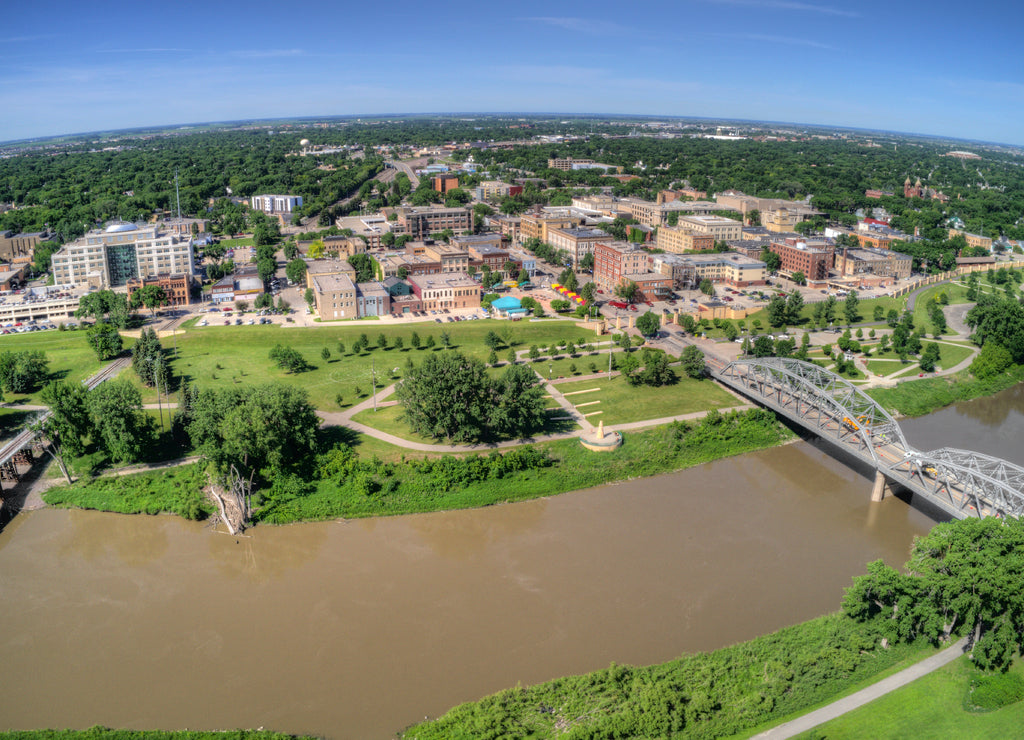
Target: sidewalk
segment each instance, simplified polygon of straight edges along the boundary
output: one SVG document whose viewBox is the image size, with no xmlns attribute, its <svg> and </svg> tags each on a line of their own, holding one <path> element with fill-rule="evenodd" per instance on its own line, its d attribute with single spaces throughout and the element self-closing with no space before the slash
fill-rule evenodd
<svg viewBox="0 0 1024 740">
<path fill-rule="evenodd" d="M 948 648 L 868 687 L 826 706 L 754 736 L 750 740 L 785 740 L 838 717 L 862 706 L 944 666 L 964 655 L 968 640 L 966 636 Z"/>
</svg>

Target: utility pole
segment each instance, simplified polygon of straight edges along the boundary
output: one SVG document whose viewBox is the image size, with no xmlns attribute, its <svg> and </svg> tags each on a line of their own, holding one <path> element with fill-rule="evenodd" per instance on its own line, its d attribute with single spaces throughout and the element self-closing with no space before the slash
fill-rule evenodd
<svg viewBox="0 0 1024 740">
<path fill-rule="evenodd" d="M 376 397 L 376 391 L 375 368 L 375 358 L 372 358 L 371 362 L 372 384 L 372 390 L 374 411 L 377 412 Z"/>
<path fill-rule="evenodd" d="M 608 377 L 610 381 L 612 374 L 612 351 L 614 343 L 615 342 L 611 342 L 609 346 L 608 359 Z M 611 335 L 608 336 L 611 337 Z"/>
</svg>

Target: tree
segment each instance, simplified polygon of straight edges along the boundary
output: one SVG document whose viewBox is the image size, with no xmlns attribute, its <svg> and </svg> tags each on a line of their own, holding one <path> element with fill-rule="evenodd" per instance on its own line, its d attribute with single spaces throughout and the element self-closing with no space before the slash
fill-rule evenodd
<svg viewBox="0 0 1024 740">
<path fill-rule="evenodd" d="M 275 363 L 278 367 L 290 373 L 297 374 L 309 369 L 309 366 L 298 351 L 293 348 L 279 344 L 270 350 L 269 356 Z"/>
<path fill-rule="evenodd" d="M 844 312 L 847 322 L 851 324 L 859 320 L 859 299 L 856 291 L 851 290 L 844 301 Z"/>
<path fill-rule="evenodd" d="M 773 340 L 766 335 L 760 335 L 754 340 L 752 348 L 752 354 L 756 357 L 768 357 L 772 355 L 774 351 L 774 345 Z"/>
<path fill-rule="evenodd" d="M 669 356 L 664 351 L 647 348 L 643 348 L 641 355 L 641 362 L 643 367 L 636 377 L 645 385 L 656 387 L 670 384 L 677 379 L 669 364 Z"/>
<path fill-rule="evenodd" d="M 259 277 L 263 282 L 265 284 L 269 283 L 276 273 L 277 265 L 276 261 L 271 258 L 263 258 L 257 260 L 257 272 Z"/>
<path fill-rule="evenodd" d="M 279 472 L 304 465 L 314 449 L 319 421 L 305 391 L 289 385 L 273 383 L 224 389 L 204 389 L 196 392 L 188 405 L 187 415 L 182 420 L 194 447 L 210 460 L 222 475 L 233 465 L 246 477 L 254 474 L 270 480 Z"/>
<path fill-rule="evenodd" d="M 881 305 L 876 305 L 873 310 L 873 321 L 882 321 L 884 318 L 884 310 Z"/>
<path fill-rule="evenodd" d="M 1024 364 L 1024 309 L 1019 302 L 1006 298 L 995 298 L 989 294 L 981 294 L 978 303 L 966 313 L 966 322 L 973 330 L 972 340 L 983 348 L 989 341 L 998 344 L 1008 351 L 1016 364 Z"/>
<path fill-rule="evenodd" d="M 569 291 L 576 292 L 578 287 L 578 280 L 572 267 L 567 267 L 559 274 L 558 282 Z"/>
<path fill-rule="evenodd" d="M 432 334 L 427 337 L 425 345 L 427 349 L 431 349 L 435 347 L 435 340 Z"/>
<path fill-rule="evenodd" d="M 136 310 L 140 305 L 144 306 L 154 313 L 156 309 L 169 303 L 169 299 L 163 288 L 157 285 L 152 284 L 145 285 L 132 293 L 130 304 L 131 308 Z"/>
<path fill-rule="evenodd" d="M 484 343 L 490 350 L 495 350 L 502 345 L 502 341 L 499 335 L 495 331 L 491 330 L 484 336 Z"/>
<path fill-rule="evenodd" d="M 51 440 L 60 444 L 64 453 L 72 457 L 78 457 L 85 452 L 85 439 L 89 436 L 90 427 L 86 388 L 80 384 L 59 380 L 49 383 L 40 394 L 41 401 L 50 409 L 50 415 L 43 430 Z"/>
<path fill-rule="evenodd" d="M 303 295 L 305 301 L 310 308 L 314 307 L 315 299 L 315 294 L 312 288 L 306 288 Z"/>
<path fill-rule="evenodd" d="M 940 357 L 940 349 L 938 344 L 934 343 L 929 343 L 924 347 L 919 361 L 919 365 L 922 371 L 927 372 L 933 372 Z"/>
<path fill-rule="evenodd" d="M 786 325 L 788 319 L 787 302 L 784 297 L 776 295 L 769 303 L 767 307 L 767 311 L 769 323 L 774 327 L 781 327 Z"/>
<path fill-rule="evenodd" d="M 388 344 L 387 336 L 382 332 L 377 336 L 376 347 L 382 350 L 387 350 Z"/>
<path fill-rule="evenodd" d="M 15 352 L 7 351 L 0 353 L 0 386 L 4 391 L 15 394 L 30 393 L 41 387 L 49 375 L 48 361 L 44 352 L 37 350 L 27 350 Z"/>
<path fill-rule="evenodd" d="M 290 312 L 290 308 L 288 303 L 283 296 L 279 296 L 277 304 L 277 308 L 282 314 L 286 314 Z"/>
<path fill-rule="evenodd" d="M 761 261 L 765 263 L 766 269 L 769 273 L 776 273 L 781 267 L 781 256 L 778 254 L 766 248 L 767 249 L 762 250 L 760 257 Z"/>
<path fill-rule="evenodd" d="M 1021 580 L 1021 564 L 1024 560 L 1024 521 L 1016 518 L 987 517 L 982 519 L 970 518 L 936 525 L 929 533 L 915 540 L 905 574 L 879 561 L 868 564 L 868 574 L 856 578 L 844 597 L 843 610 L 848 616 L 861 621 L 876 621 L 893 640 L 908 640 L 923 637 L 934 642 L 947 639 L 954 633 L 973 632 L 979 636 L 972 649 L 973 662 L 981 668 L 989 670 L 1004 669 L 1024 647 L 1024 593 L 1016 586 Z"/>
<path fill-rule="evenodd" d="M 321 357 L 324 362 L 329 362 L 331 355 L 330 349 L 326 346 L 321 349 Z"/>
<path fill-rule="evenodd" d="M 982 380 L 1000 375 L 1013 365 L 1013 358 L 1007 350 L 996 342 L 986 342 L 972 362 L 969 369 L 974 376 Z"/>
<path fill-rule="evenodd" d="M 451 339 L 450 334 L 446 331 L 442 330 L 440 337 L 441 344 L 444 349 L 449 349 L 451 346 Z M 401 341 L 401 337 L 396 340 L 396 348 L 401 348 L 399 344 L 397 344 Z"/>
<path fill-rule="evenodd" d="M 630 280 L 623 281 L 616 286 L 614 291 L 615 295 L 625 301 L 630 303 L 637 299 L 638 287 L 636 283 Z"/>
<path fill-rule="evenodd" d="M 804 305 L 804 300 L 799 291 L 795 290 L 791 292 L 786 300 L 786 309 L 787 323 L 792 324 L 800 324 L 800 314 Z"/>
<path fill-rule="evenodd" d="M 87 331 L 87 341 L 101 361 L 110 359 L 120 354 L 123 348 L 123 340 L 116 327 L 112 324 L 104 322 L 99 322 Z"/>
<path fill-rule="evenodd" d="M 436 439 L 445 438 L 452 442 L 468 442 L 480 439 L 485 433 L 492 399 L 490 379 L 483 363 L 458 352 L 430 353 L 420 365 L 407 372 L 396 388 L 396 396 L 403 407 L 405 418 L 414 432 Z"/>
<path fill-rule="evenodd" d="M 84 318 L 92 317 L 98 320 L 107 320 L 121 330 L 126 327 L 129 314 L 129 306 L 125 295 L 108 290 L 103 290 L 83 295 L 80 299 L 78 308 L 75 312 L 75 317 Z"/>
<path fill-rule="evenodd" d="M 796 271 L 792 273 L 791 278 L 793 282 L 799 285 L 806 285 L 806 278 L 805 274 L 801 271 Z"/>
<path fill-rule="evenodd" d="M 356 283 L 373 281 L 375 277 L 375 269 L 373 259 L 368 255 L 364 253 L 357 253 L 348 257 L 349 264 L 356 270 Z"/>
<path fill-rule="evenodd" d="M 397 336 L 394 340 L 393 344 L 396 350 L 402 350 L 404 346 L 404 341 L 401 336 Z"/>
<path fill-rule="evenodd" d="M 715 294 L 715 289 L 713 284 L 710 279 L 704 278 L 699 282 L 699 288 L 700 292 L 712 298 Z"/>
<path fill-rule="evenodd" d="M 131 348 L 133 369 L 143 384 L 152 388 L 156 383 L 157 377 L 157 365 L 163 362 L 162 346 L 153 328 L 147 328 L 142 330 L 140 337 Z"/>
<path fill-rule="evenodd" d="M 647 311 L 636 320 L 636 329 L 643 335 L 649 337 L 655 335 L 658 331 L 660 324 L 659 317 L 650 311 Z"/>
<path fill-rule="evenodd" d="M 108 380 L 88 392 L 86 401 L 93 431 L 92 436 L 115 463 L 136 462 L 152 441 L 155 433 L 155 424 L 152 417 L 143 410 L 140 391 L 127 380 Z"/>
<path fill-rule="evenodd" d="M 689 377 L 699 379 L 705 376 L 706 370 L 705 358 L 703 352 L 697 347 L 693 345 L 687 345 L 680 356 L 680 362 L 683 370 Z"/>
<path fill-rule="evenodd" d="M 285 269 L 286 276 L 290 283 L 296 285 L 304 281 L 307 269 L 306 261 L 296 258 L 288 262 Z"/>
<path fill-rule="evenodd" d="M 529 283 L 530 279 L 529 274 L 525 269 L 519 269 L 516 279 L 519 284 Z"/>
<path fill-rule="evenodd" d="M 413 331 L 410 341 L 410 344 L 413 349 L 419 349 L 421 345 L 421 341 L 420 337 L 417 332 Z"/>
</svg>

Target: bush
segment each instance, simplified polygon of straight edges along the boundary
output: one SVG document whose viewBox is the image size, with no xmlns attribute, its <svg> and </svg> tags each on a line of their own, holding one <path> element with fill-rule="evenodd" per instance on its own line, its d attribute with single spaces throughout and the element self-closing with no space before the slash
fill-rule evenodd
<svg viewBox="0 0 1024 740">
<path fill-rule="evenodd" d="M 963 705 L 967 711 L 978 712 L 984 712 L 993 711 L 1015 703 L 1024 698 L 1024 678 L 1020 674 L 1008 672 L 1003 672 L 981 676 L 972 681 Z"/>
</svg>

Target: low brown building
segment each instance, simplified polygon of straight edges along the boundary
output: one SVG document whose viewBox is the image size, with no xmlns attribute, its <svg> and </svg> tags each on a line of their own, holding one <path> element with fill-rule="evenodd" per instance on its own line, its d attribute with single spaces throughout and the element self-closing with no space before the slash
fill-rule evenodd
<svg viewBox="0 0 1024 740">
<path fill-rule="evenodd" d="M 452 273 L 409 277 L 408 281 L 412 286 L 413 292 L 421 301 L 422 310 L 479 308 L 481 298 L 480 285 L 466 274 Z"/>
<path fill-rule="evenodd" d="M 126 283 L 129 303 L 135 291 L 150 285 L 155 285 L 163 289 L 168 299 L 168 305 L 175 306 L 191 305 L 192 276 L 178 272 L 178 274 L 163 275 L 141 278 L 131 278 Z"/>
</svg>

